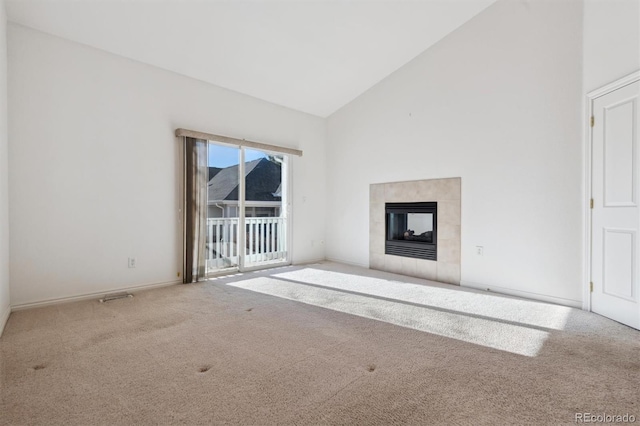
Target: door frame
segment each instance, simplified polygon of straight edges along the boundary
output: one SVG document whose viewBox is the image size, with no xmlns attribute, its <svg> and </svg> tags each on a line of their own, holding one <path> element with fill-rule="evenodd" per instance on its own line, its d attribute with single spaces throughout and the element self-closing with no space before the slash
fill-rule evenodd
<svg viewBox="0 0 640 426">
<path fill-rule="evenodd" d="M 241 226 L 245 221 L 245 204 L 246 182 L 244 178 L 245 174 L 245 150 L 248 149 L 260 151 L 272 155 L 283 156 L 283 165 L 285 169 L 285 199 L 281 208 L 285 210 L 286 218 L 285 226 L 287 250 L 286 257 L 283 261 L 267 263 L 262 265 L 245 266 L 245 259 L 244 244 L 242 254 L 238 251 L 238 266 L 205 273 L 207 279 L 237 273 L 251 272 L 266 269 L 288 266 L 292 264 L 292 245 L 293 241 L 292 234 L 293 222 L 292 218 L 293 210 L 292 206 L 293 202 L 292 155 L 286 153 L 260 148 L 255 148 L 241 145 L 237 145 L 227 141 L 221 142 L 216 139 L 208 138 L 206 142 L 238 149 L 238 169 L 239 185 L 238 216 L 239 220 L 238 233 L 238 241 L 243 242 L 246 237 L 246 226 Z M 183 228 L 183 250 L 184 252 L 185 237 Z"/>
<path fill-rule="evenodd" d="M 594 101 L 599 98 L 625 86 L 640 81 L 640 69 L 617 80 L 592 91 L 587 93 L 586 97 L 585 110 L 586 116 L 584 121 L 585 125 L 584 138 L 584 189 L 583 193 L 584 231 L 583 277 L 584 277 L 582 310 L 591 311 L 591 289 L 590 284 L 592 281 L 592 210 L 591 206 L 592 192 L 593 143 L 593 135 L 591 123 L 591 119 L 594 113 L 593 109 Z"/>
</svg>

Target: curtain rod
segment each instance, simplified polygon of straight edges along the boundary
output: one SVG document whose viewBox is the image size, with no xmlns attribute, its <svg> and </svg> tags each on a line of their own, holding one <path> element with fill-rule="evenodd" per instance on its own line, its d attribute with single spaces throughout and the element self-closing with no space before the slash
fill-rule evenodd
<svg viewBox="0 0 640 426">
<path fill-rule="evenodd" d="M 219 135 L 179 128 L 175 130 L 175 135 L 178 137 L 189 137 L 199 139 L 209 140 L 252 148 L 260 150 L 267 151 L 289 154 L 298 156 L 302 156 L 303 152 L 300 150 L 262 143 L 250 141 Z"/>
</svg>

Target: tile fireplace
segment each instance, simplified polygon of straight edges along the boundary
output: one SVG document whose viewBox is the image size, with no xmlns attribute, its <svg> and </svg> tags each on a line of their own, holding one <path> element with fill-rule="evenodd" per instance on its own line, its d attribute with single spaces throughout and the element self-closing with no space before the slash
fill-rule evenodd
<svg viewBox="0 0 640 426">
<path fill-rule="evenodd" d="M 460 285 L 461 211 L 461 178 L 445 178 L 424 180 L 370 184 L 369 263 L 370 268 L 447 283 Z"/>
</svg>

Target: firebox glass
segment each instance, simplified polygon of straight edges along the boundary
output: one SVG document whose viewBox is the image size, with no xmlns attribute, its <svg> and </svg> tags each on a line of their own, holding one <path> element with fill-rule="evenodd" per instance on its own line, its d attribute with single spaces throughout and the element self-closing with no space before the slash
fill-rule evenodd
<svg viewBox="0 0 640 426">
<path fill-rule="evenodd" d="M 413 241 L 418 242 L 433 243 L 433 213 L 389 213 L 389 222 L 387 239 L 392 240 Z"/>
</svg>

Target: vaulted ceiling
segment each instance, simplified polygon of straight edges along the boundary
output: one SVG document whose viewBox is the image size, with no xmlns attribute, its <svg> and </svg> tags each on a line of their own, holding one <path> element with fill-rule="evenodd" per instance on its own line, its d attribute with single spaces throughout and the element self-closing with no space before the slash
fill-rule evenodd
<svg viewBox="0 0 640 426">
<path fill-rule="evenodd" d="M 415 57 L 494 2 L 495 0 L 390 0 L 383 1 L 257 0 L 215 1 L 193 0 L 129 0 L 125 1 L 109 0 L 8 0 L 7 5 L 8 20 L 36 29 L 287 107 L 323 117 L 330 115 Z"/>
</svg>

